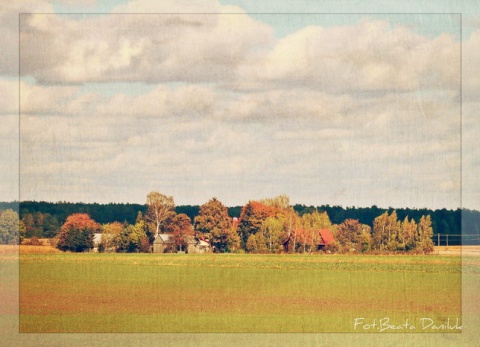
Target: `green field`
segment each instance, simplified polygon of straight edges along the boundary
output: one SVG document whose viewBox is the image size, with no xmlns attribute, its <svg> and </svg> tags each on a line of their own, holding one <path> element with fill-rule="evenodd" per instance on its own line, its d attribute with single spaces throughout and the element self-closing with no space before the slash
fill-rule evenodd
<svg viewBox="0 0 480 347">
<path fill-rule="evenodd" d="M 251 255 L 231 254 L 185 255 L 169 254 L 24 254 L 20 255 L 20 332 L 352 332 L 405 331 L 405 323 L 415 327 L 415 332 L 460 332 L 458 329 L 433 329 L 445 325 L 447 319 L 453 327 L 458 317 L 461 326 L 461 258 L 448 256 Z M 421 318 L 430 318 L 434 325 L 422 330 Z M 474 264 L 463 268 L 464 273 L 477 273 L 478 267 Z M 388 326 L 379 324 L 383 318 L 389 318 Z M 354 327 L 355 318 L 365 318 L 361 323 Z M 395 324 L 396 330 L 387 327 Z"/>
</svg>

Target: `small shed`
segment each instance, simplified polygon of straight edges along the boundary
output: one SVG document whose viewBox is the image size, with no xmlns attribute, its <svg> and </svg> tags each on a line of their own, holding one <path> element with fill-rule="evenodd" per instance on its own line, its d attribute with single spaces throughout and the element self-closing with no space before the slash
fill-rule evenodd
<svg viewBox="0 0 480 347">
<path fill-rule="evenodd" d="M 153 252 L 156 253 L 165 253 L 171 251 L 173 251 L 174 247 L 174 242 L 170 239 L 170 235 L 166 234 L 159 234 L 155 239 L 153 243 Z"/>
</svg>

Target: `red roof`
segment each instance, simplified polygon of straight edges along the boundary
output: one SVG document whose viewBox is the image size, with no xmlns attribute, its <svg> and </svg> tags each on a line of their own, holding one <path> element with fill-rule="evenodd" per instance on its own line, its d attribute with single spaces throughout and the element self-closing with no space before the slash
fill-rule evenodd
<svg viewBox="0 0 480 347">
<path fill-rule="evenodd" d="M 323 240 L 323 243 L 321 244 L 327 245 L 331 243 L 334 239 L 334 238 L 332 234 L 329 229 L 321 229 L 320 232 L 320 234 Z"/>
</svg>

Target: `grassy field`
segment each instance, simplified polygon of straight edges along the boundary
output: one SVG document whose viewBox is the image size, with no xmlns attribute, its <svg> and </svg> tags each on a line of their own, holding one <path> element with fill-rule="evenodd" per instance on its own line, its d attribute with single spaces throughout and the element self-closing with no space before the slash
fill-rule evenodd
<svg viewBox="0 0 480 347">
<path fill-rule="evenodd" d="M 406 327 L 405 323 L 415 326 L 417 332 L 459 332 L 459 329 L 423 329 L 421 318 L 429 318 L 424 323 L 434 322 L 432 326 L 455 325 L 457 318 L 461 318 L 461 258 L 445 256 L 369 256 L 257 255 L 211 254 L 207 255 L 99 254 L 80 254 L 62 253 L 40 254 L 21 252 L 20 259 L 20 332 L 308 332 L 401 331 L 405 328 L 391 329 L 391 325 Z M 478 258 L 473 258 L 464 267 L 463 272 L 478 273 Z M 358 323 L 355 328 L 355 318 L 365 318 Z"/>
</svg>

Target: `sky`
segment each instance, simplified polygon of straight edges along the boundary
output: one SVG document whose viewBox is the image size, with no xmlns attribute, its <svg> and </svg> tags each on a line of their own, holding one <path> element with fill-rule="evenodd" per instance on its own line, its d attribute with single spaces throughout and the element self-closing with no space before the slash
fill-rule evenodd
<svg viewBox="0 0 480 347">
<path fill-rule="evenodd" d="M 174 197 L 176 204 L 202 204 L 215 196 L 228 206 L 241 205 L 250 200 L 288 194 L 293 204 L 433 208 L 480 208 L 478 137 L 479 84 L 480 18 L 478 8 L 468 2 L 461 8 L 452 8 L 440 1 L 433 12 L 427 3 L 418 2 L 413 11 L 410 2 L 386 2 L 355 6 L 346 10 L 345 3 L 300 1 L 294 7 L 286 1 L 269 2 L 224 0 L 170 1 L 44 1 L 9 2 L 0 8 L 0 33 L 9 48 L 0 55 L 0 108 L 2 151 L 0 155 L 1 180 L 0 201 L 23 200 L 145 203 L 147 193 L 154 190 Z"/>
</svg>

